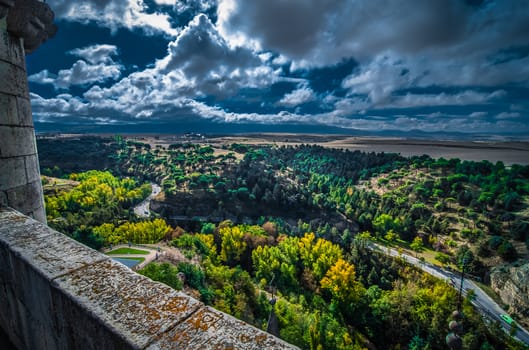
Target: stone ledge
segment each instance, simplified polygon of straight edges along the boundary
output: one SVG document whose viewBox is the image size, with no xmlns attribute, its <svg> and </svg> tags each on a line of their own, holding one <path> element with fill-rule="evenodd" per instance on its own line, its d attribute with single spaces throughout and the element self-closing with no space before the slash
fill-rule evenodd
<svg viewBox="0 0 529 350">
<path fill-rule="evenodd" d="M 174 327 L 203 305 L 199 302 L 160 283 L 154 282 L 143 276 L 137 274 L 120 264 L 109 259 L 73 272 L 57 279 L 54 283 L 58 289 L 69 294 L 76 303 L 105 322 L 110 327 L 140 348 L 144 348 L 159 335 Z"/>
<path fill-rule="evenodd" d="M 82 245 L 42 224 L 11 209 L 0 208 L 0 324 L 8 333 L 17 347 L 21 349 L 254 349 L 298 349 L 275 337 L 228 315 L 208 307 L 196 300 L 163 284 L 149 280 L 100 253 Z"/>
<path fill-rule="evenodd" d="M 147 350 L 179 349 L 194 350 L 211 350 L 215 349 L 236 350 L 288 349 L 298 349 L 293 346 L 285 342 L 262 331 L 254 330 L 244 322 L 210 307 L 202 307 L 189 318 L 179 324 L 161 339 L 157 341 L 147 348 Z"/>
</svg>

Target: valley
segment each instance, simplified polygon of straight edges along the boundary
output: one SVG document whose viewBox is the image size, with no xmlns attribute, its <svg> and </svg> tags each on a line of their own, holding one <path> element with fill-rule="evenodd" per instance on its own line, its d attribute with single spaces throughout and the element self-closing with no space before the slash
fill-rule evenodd
<svg viewBox="0 0 529 350">
<path fill-rule="evenodd" d="M 498 268 L 518 275 L 528 263 L 528 229 L 529 167 L 524 166 L 526 143 L 463 143 L 398 140 L 375 140 L 319 135 L 310 136 L 285 134 L 209 137 L 194 135 L 81 136 L 77 135 L 38 138 L 41 169 L 48 184 L 57 184 L 46 191 L 48 222 L 53 227 L 97 249 L 110 244 L 131 243 L 157 243 L 178 250 L 185 259 L 149 264 L 142 273 L 197 296 L 204 302 L 264 329 L 273 307 L 266 300 L 272 291 L 279 299 L 273 309 L 278 321 L 279 335 L 287 341 L 307 349 L 393 348 L 426 343 L 434 349 L 443 348 L 451 313 L 459 305 L 456 291 L 445 280 L 432 278 L 404 261 L 375 254 L 368 249 L 369 241 L 409 252 L 429 265 L 457 271 L 464 267 L 467 277 L 490 286 Z M 460 335 L 466 347 L 479 349 L 477 343 L 495 347 L 525 348 L 504 332 L 499 322 L 486 324 L 472 306 L 472 294 L 463 302 L 465 333 Z M 522 325 L 527 325 L 524 282 L 504 274 L 492 284 L 499 296 L 516 295 L 516 304 L 504 299 L 506 310 Z M 160 192 L 151 196 L 149 208 L 137 206 L 151 194 L 152 183 L 160 185 Z M 85 154 L 86 163 L 68 157 L 69 153 Z M 184 282 L 174 278 L 178 272 L 186 276 Z M 518 291 L 507 295 L 502 286 Z M 460 158 L 450 158 L 456 149 Z M 496 157 L 506 159 L 505 163 L 494 161 Z M 421 154 L 430 150 L 434 157 Z"/>
</svg>

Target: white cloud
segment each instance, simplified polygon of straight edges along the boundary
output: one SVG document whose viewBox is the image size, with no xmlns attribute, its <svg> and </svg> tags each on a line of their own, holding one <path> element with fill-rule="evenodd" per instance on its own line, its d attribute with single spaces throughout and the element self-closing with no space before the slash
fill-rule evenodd
<svg viewBox="0 0 529 350">
<path fill-rule="evenodd" d="M 493 100 L 505 93 L 503 90 L 496 91 L 491 93 L 482 93 L 471 90 L 467 90 L 459 93 L 451 94 L 443 92 L 438 94 L 417 94 L 407 93 L 406 95 L 394 97 L 391 103 L 387 107 L 408 108 L 434 106 L 461 106 L 483 104 Z"/>
<path fill-rule="evenodd" d="M 79 60 L 73 65 L 71 69 L 63 70 L 59 71 L 58 76 L 55 82 L 55 87 L 66 89 L 73 85 L 87 85 L 95 83 L 100 83 L 110 79 L 114 80 L 120 77 L 121 65 L 117 64 L 112 64 L 108 65 L 104 64 L 91 65 L 86 63 L 85 61 Z"/>
<path fill-rule="evenodd" d="M 229 46 L 208 18 L 204 14 L 199 14 L 181 32 L 174 41 L 169 44 L 167 56 L 156 63 L 156 69 L 161 74 L 166 74 L 170 72 L 174 72 L 186 80 L 186 85 L 200 94 L 223 96 L 233 95 L 242 87 L 256 87 L 267 86 L 276 79 L 277 75 L 273 70 L 262 61 L 258 54 L 246 48 Z"/>
<path fill-rule="evenodd" d="M 495 116 L 495 119 L 501 120 L 504 119 L 517 119 L 521 117 L 521 114 L 516 112 L 502 112 Z"/>
<path fill-rule="evenodd" d="M 41 116 L 47 116 L 60 117 L 76 115 L 81 112 L 85 111 L 87 106 L 80 98 L 67 94 L 60 94 L 53 98 L 46 99 L 34 93 L 30 93 L 30 97 L 34 114 L 37 114 Z"/>
<path fill-rule="evenodd" d="M 118 55 L 118 49 L 115 45 L 101 44 L 94 45 L 82 48 L 78 48 L 70 51 L 68 53 L 79 57 L 92 64 L 103 63 L 107 63 L 112 61 L 111 55 L 112 56 Z"/>
<path fill-rule="evenodd" d="M 488 113 L 486 112 L 479 111 L 481 112 L 474 112 L 469 115 L 470 118 L 482 118 L 488 116 Z"/>
<path fill-rule="evenodd" d="M 385 55 L 377 56 L 373 61 L 368 64 L 363 66 L 359 71 L 352 74 L 343 80 L 342 86 L 350 90 L 352 94 L 363 94 L 367 95 L 373 104 L 383 103 L 387 101 L 395 90 L 401 89 L 411 86 L 412 79 L 407 68 L 404 63 L 389 53 Z"/>
<path fill-rule="evenodd" d="M 154 0 L 155 3 L 159 5 L 175 5 L 179 3 L 179 1 L 177 0 Z"/>
<path fill-rule="evenodd" d="M 54 11 L 58 18 L 85 23 L 94 22 L 101 26 L 107 27 L 114 31 L 119 28 L 136 29 L 140 29 L 149 34 L 161 33 L 171 36 L 177 36 L 178 30 L 171 25 L 169 14 L 160 12 L 147 13 L 146 6 L 142 0 L 122 0 L 118 1 L 106 0 L 89 0 L 81 1 L 59 0 L 48 0 L 49 5 Z"/>
<path fill-rule="evenodd" d="M 317 98 L 316 97 L 312 89 L 306 86 L 302 86 L 297 89 L 291 92 L 286 94 L 277 104 L 288 107 L 295 107 L 302 104 L 313 101 Z"/>
<path fill-rule="evenodd" d="M 110 80 L 115 80 L 119 78 L 123 68 L 121 64 L 114 62 L 111 56 L 117 55 L 118 51 L 117 47 L 112 45 L 95 45 L 87 47 L 71 50 L 69 53 L 82 58 L 86 60 L 79 60 L 74 63 L 71 68 L 61 70 L 55 75 L 46 70 L 40 72 L 27 77 L 30 82 L 42 84 L 52 84 L 57 89 L 68 89 L 74 85 L 90 85 L 96 83 L 101 83 Z"/>
<path fill-rule="evenodd" d="M 121 72 L 122 66 L 118 64 L 112 64 L 108 65 L 104 64 L 100 64 L 92 65 L 85 62 L 86 61 L 78 60 L 70 69 L 60 70 L 57 75 L 54 75 L 45 70 L 28 77 L 28 81 L 43 84 L 52 84 L 57 89 L 68 89 L 74 85 L 89 85 L 119 78 Z"/>
<path fill-rule="evenodd" d="M 56 74 L 54 77 L 48 70 L 42 70 L 41 72 L 28 76 L 28 81 L 40 84 L 54 84 L 56 78 Z"/>
<path fill-rule="evenodd" d="M 158 1 L 168 3 L 173 3 L 175 8 L 179 14 L 187 11 L 191 11 L 195 13 L 202 13 L 206 12 L 216 6 L 217 2 L 216 0 L 184 0 L 186 1 L 178 0 L 155 0 Z"/>
</svg>

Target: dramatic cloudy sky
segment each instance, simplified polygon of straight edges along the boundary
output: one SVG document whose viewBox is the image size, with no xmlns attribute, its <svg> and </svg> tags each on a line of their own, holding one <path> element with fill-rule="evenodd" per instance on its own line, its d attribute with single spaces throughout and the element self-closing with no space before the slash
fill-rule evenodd
<svg viewBox="0 0 529 350">
<path fill-rule="evenodd" d="M 37 129 L 99 126 L 117 129 L 135 125 L 137 131 L 242 130 L 274 130 L 355 131 L 377 132 L 400 131 L 453 132 L 529 136 L 529 3 L 525 0 L 188 0 L 87 0 L 83 1 L 47 0 L 56 14 L 59 34 L 27 58 L 32 103 Z"/>
</svg>

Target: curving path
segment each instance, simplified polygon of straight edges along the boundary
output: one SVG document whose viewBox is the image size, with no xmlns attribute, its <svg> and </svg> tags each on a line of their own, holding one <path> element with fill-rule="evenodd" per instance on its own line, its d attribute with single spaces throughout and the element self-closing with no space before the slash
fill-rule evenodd
<svg viewBox="0 0 529 350">
<path fill-rule="evenodd" d="M 429 274 L 433 276 L 446 281 L 455 288 L 458 289 L 460 285 L 460 275 L 422 261 L 410 255 L 404 253 L 400 253 L 395 249 L 391 248 L 372 242 L 368 244 L 369 249 L 381 252 L 389 256 L 401 258 L 407 262 L 418 267 Z M 468 279 L 464 279 L 463 286 L 463 293 L 466 294 L 471 290 L 473 290 L 475 297 L 470 301 L 482 315 L 493 321 L 499 321 L 506 332 L 509 333 L 511 326 L 501 319 L 500 314 L 509 314 L 504 310 L 478 286 L 472 281 Z M 522 342 L 529 345 L 529 332 L 519 325 L 515 337 Z"/>
<path fill-rule="evenodd" d="M 133 208 L 135 214 L 140 217 L 145 218 L 149 217 L 151 215 L 150 208 L 150 203 L 153 197 L 155 196 L 161 192 L 161 188 L 158 184 L 154 183 L 151 182 L 152 189 L 151 193 L 146 199 L 136 206 Z"/>
</svg>

